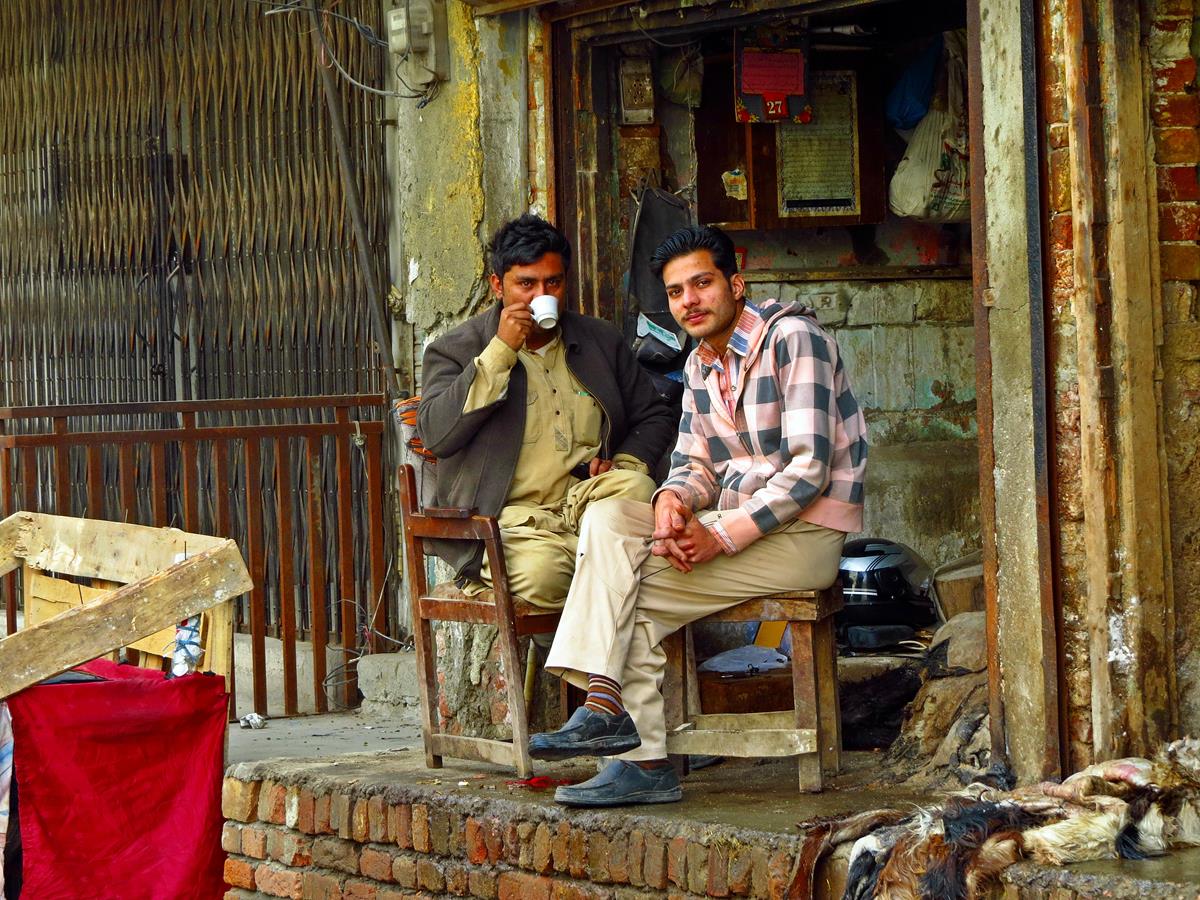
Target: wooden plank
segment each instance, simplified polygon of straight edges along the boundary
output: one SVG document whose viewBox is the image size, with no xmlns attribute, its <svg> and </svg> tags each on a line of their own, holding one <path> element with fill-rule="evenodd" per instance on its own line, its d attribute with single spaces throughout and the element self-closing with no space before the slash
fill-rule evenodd
<svg viewBox="0 0 1200 900">
<path fill-rule="evenodd" d="M 312 435 L 338 435 L 355 433 L 355 429 L 339 423 L 305 423 L 301 424 L 223 426 L 198 428 L 191 432 L 180 429 L 163 429 L 119 432 L 113 431 L 76 432 L 69 435 L 72 446 L 146 444 L 152 446 L 174 444 L 186 439 L 205 441 L 245 439 L 252 437 L 266 438 L 305 437 Z M 53 434 L 0 435 L 0 447 L 30 449 L 40 447 L 53 447 L 61 443 L 62 439 Z M 358 431 L 365 435 L 382 433 L 385 427 L 381 421 L 365 421 L 357 423 Z"/>
<path fill-rule="evenodd" d="M 23 490 L 22 505 L 23 509 L 39 511 L 38 491 L 37 454 L 36 448 L 26 447 L 21 450 L 22 486 Z"/>
<path fill-rule="evenodd" d="M 695 730 L 733 732 L 748 730 L 795 730 L 794 714 L 791 710 L 772 712 L 698 714 L 690 717 L 690 726 Z"/>
<path fill-rule="evenodd" d="M 817 750 L 822 746 L 821 721 L 818 714 L 819 702 L 816 683 L 817 675 L 816 654 L 817 650 L 812 622 L 789 622 L 789 632 L 791 640 L 794 706 L 793 715 L 794 727 L 798 729 L 814 729 L 815 741 L 813 749 Z M 799 787 L 802 792 L 820 792 L 823 786 L 821 758 L 818 752 L 799 758 Z"/>
<path fill-rule="evenodd" d="M 124 583 L 139 580 L 162 570 L 190 555 L 221 544 L 223 539 L 205 535 L 192 534 L 175 529 L 164 529 L 121 523 L 24 512 L 18 512 L 3 522 L 16 521 L 23 536 L 23 555 L 28 564 L 45 571 L 86 578 L 97 578 Z"/>
<path fill-rule="evenodd" d="M 816 731 L 809 729 L 772 729 L 729 731 L 700 731 L 689 729 L 667 733 L 668 755 L 708 754 L 739 757 L 810 756 L 818 760 Z"/>
<path fill-rule="evenodd" d="M 49 576 L 32 567 L 24 566 L 23 581 L 25 585 L 25 621 L 27 626 L 35 625 L 48 620 L 72 608 L 82 606 L 108 594 L 109 590 L 92 588 Z"/>
<path fill-rule="evenodd" d="M 217 605 L 206 613 L 209 619 L 209 636 L 205 646 L 204 669 L 223 676 L 225 680 L 227 693 L 232 693 L 234 685 L 232 680 L 233 666 L 233 617 L 234 605 L 231 600 Z"/>
<path fill-rule="evenodd" d="M 308 572 L 310 620 L 310 637 L 313 648 L 313 687 L 316 712 L 328 712 L 328 701 L 325 688 L 328 627 L 325 604 L 326 597 L 325 532 L 322 508 L 321 437 L 310 437 L 305 439 L 306 455 L 306 473 L 308 493 Z"/>
<path fill-rule="evenodd" d="M 837 650 L 833 618 L 826 618 L 813 625 L 814 636 L 819 729 L 821 764 L 825 773 L 838 774 L 841 762 L 841 726 L 837 669 Z"/>
<path fill-rule="evenodd" d="M 0 699 L 10 695 L 69 668 L 95 658 L 245 592 L 252 585 L 236 546 L 232 541 L 223 541 L 166 569 L 126 585 L 88 605 L 71 609 L 50 621 L 25 628 L 0 640 Z"/>
<path fill-rule="evenodd" d="M 285 716 L 298 715 L 297 688 L 296 629 L 296 594 L 292 521 L 292 486 L 290 448 L 285 438 L 274 442 L 276 486 L 276 518 L 278 539 L 279 573 L 280 636 L 282 644 L 283 686 Z"/>
<path fill-rule="evenodd" d="M 352 482 L 349 438 L 344 436 L 337 439 L 335 452 L 337 496 L 339 592 L 338 612 L 345 670 L 342 704 L 347 707 L 353 706 L 357 696 L 357 681 L 354 663 L 357 646 L 357 611 L 355 587 L 353 533 Z M 347 409 L 339 409 L 334 412 L 337 422 L 344 427 L 350 425 Z"/>
<path fill-rule="evenodd" d="M 13 514 L 0 521 L 0 575 L 4 575 L 17 569 L 23 564 L 27 538 L 29 514 Z M 15 615 L 8 631 L 15 630 Z"/>
<path fill-rule="evenodd" d="M 265 659 L 265 566 L 263 545 L 260 447 L 259 438 L 246 440 L 244 447 L 246 506 L 246 542 L 249 570 L 253 585 L 249 599 L 249 614 L 251 635 L 254 711 L 267 716 L 266 664 Z"/>
<path fill-rule="evenodd" d="M 1111 293 L 1111 360 L 1116 382 L 1114 426 L 1118 472 L 1120 595 L 1127 643 L 1121 648 L 1127 662 L 1118 670 L 1128 683 L 1117 695 L 1127 698 L 1123 719 L 1117 729 L 1127 735 L 1120 752 L 1147 755 L 1178 733 L 1178 704 L 1176 686 L 1176 622 L 1173 598 L 1167 470 L 1162 463 L 1165 447 L 1163 410 L 1155 376 L 1161 359 L 1154 312 L 1163 304 L 1153 274 L 1159 268 L 1148 264 L 1157 248 L 1154 232 L 1158 214 L 1147 181 L 1150 122 L 1143 79 L 1150 80 L 1142 59 L 1141 25 L 1137 5 L 1103 0 L 1098 4 L 1102 46 L 1123 46 L 1120 62 L 1101 56 L 1101 82 L 1108 160 L 1105 182 L 1109 226 L 1107 256 Z"/>
<path fill-rule="evenodd" d="M 437 756 L 448 756 L 459 759 L 469 759 L 487 762 L 505 766 L 515 766 L 515 749 L 511 742 L 455 735 L 437 734 L 430 736 L 430 743 Z"/>
<path fill-rule="evenodd" d="M 1103 301 L 1097 271 L 1097 251 L 1093 238 L 1095 188 L 1091 136 L 1092 132 L 1091 75 L 1087 67 L 1085 3 L 1081 0 L 1066 0 L 1063 29 L 1070 182 L 1072 206 L 1072 252 L 1078 377 L 1081 505 L 1084 519 L 1082 545 L 1086 552 L 1083 573 L 1086 590 L 1085 624 L 1090 648 L 1091 702 L 1091 730 L 1095 760 L 1119 757 L 1109 659 L 1110 640 L 1109 604 L 1114 601 L 1111 524 L 1117 516 L 1109 497 L 1113 460 L 1109 413 L 1102 384 L 1101 363 L 1103 326 L 1098 308 Z"/>
<path fill-rule="evenodd" d="M 87 463 L 87 517 L 93 519 L 105 519 L 104 503 L 105 491 L 103 465 L 103 447 L 88 447 L 86 455 Z"/>
</svg>

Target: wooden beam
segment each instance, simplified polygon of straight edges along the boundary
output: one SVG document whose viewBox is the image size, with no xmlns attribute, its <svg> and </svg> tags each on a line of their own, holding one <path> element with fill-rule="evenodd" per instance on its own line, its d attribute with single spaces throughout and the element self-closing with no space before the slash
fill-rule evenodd
<svg viewBox="0 0 1200 900">
<path fill-rule="evenodd" d="M 24 555 L 20 549 L 24 543 L 24 537 L 28 527 L 27 514 L 19 513 L 0 520 L 0 577 L 21 567 L 24 562 Z"/>
<path fill-rule="evenodd" d="M 161 629 L 247 592 L 252 584 L 235 542 L 211 539 L 215 544 L 196 554 L 120 588 L 90 604 L 70 610 L 49 621 L 28 627 L 0 641 L 0 699 L 63 671 L 152 634 Z M 95 549 L 94 534 L 82 534 Z M 113 523 L 78 521 L 83 524 L 105 526 Z M 56 572 L 64 569 L 48 566 Z"/>
</svg>

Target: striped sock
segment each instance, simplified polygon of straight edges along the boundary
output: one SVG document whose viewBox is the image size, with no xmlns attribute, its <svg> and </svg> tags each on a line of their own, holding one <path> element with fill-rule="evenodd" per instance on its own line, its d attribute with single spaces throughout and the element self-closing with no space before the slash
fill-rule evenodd
<svg viewBox="0 0 1200 900">
<path fill-rule="evenodd" d="M 621 687 L 619 683 L 605 676 L 590 674 L 588 692 L 584 707 L 598 713 L 612 715 L 617 715 L 624 711 L 621 696 Z"/>
</svg>

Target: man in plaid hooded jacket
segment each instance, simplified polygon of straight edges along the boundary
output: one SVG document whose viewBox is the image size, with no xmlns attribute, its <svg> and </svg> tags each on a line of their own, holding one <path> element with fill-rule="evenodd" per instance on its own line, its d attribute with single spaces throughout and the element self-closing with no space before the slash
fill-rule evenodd
<svg viewBox="0 0 1200 900">
<path fill-rule="evenodd" d="M 661 680 L 665 661 L 661 640 L 685 624 L 752 597 L 791 590 L 822 589 L 834 582 L 846 533 L 861 530 L 867 445 L 865 420 L 850 387 L 835 340 L 817 322 L 814 311 L 798 304 L 749 302 L 730 238 L 717 228 L 691 226 L 673 234 L 656 251 L 653 264 L 663 277 L 673 316 L 700 345 L 688 358 L 680 433 L 669 476 L 649 503 L 616 498 L 593 504 L 583 519 L 574 579 L 547 663 L 549 670 L 588 690 L 588 699 L 559 731 L 532 736 L 529 751 L 539 759 L 562 759 L 580 755 L 618 756 L 598 776 L 582 784 L 558 788 L 555 799 L 571 806 L 603 806 L 674 801 L 682 797 L 678 778 L 667 760 Z"/>
</svg>

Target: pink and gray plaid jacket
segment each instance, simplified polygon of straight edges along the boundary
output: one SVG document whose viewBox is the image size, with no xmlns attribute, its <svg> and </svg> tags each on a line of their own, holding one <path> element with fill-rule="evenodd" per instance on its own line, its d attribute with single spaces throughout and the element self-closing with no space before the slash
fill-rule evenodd
<svg viewBox="0 0 1200 900">
<path fill-rule="evenodd" d="M 673 490 L 693 509 L 735 510 L 710 527 L 729 553 L 737 552 L 778 527 L 797 519 L 846 532 L 861 531 L 867 450 L 866 423 L 847 378 L 835 340 L 819 325 L 812 308 L 773 301 L 757 306 L 747 301 L 722 359 L 704 342 L 688 357 L 680 434 L 672 458 L 672 469 L 660 490 Z"/>
</svg>

